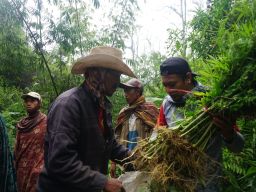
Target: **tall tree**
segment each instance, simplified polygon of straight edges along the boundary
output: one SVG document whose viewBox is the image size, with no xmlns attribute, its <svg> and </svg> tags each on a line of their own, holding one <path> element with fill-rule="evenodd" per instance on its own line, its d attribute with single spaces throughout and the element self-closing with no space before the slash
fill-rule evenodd
<svg viewBox="0 0 256 192">
<path fill-rule="evenodd" d="M 228 14 L 231 10 L 233 1 L 227 0 L 216 0 L 211 3 L 211 7 L 205 11 L 201 9 L 198 10 L 195 17 L 193 19 L 191 23 L 192 32 L 190 33 L 189 37 L 190 45 L 191 43 L 192 56 L 196 58 L 198 57 L 207 58 L 210 56 L 213 56 L 219 53 L 218 50 L 218 46 L 217 37 L 219 32 L 221 21 L 225 20 Z M 228 26 L 227 24 L 227 28 L 228 30 Z"/>
<path fill-rule="evenodd" d="M 15 7 L 6 0 L 2 0 L 0 3 L 0 51 L 0 74 L 8 85 L 12 85 L 24 88 L 31 85 L 34 74 L 37 59 L 30 46 L 27 41 L 26 35 L 23 30 L 23 24 L 20 20 L 15 17 L 16 13 L 15 12 Z"/>
<path fill-rule="evenodd" d="M 187 53 L 187 30 L 188 26 L 187 19 L 187 4 L 186 0 L 180 0 L 179 7 L 179 9 L 174 6 L 173 5 L 169 7 L 171 11 L 173 11 L 180 19 L 181 24 L 181 28 L 175 28 L 177 29 L 170 28 L 168 29 L 169 35 L 167 45 L 168 43 L 168 46 L 169 54 L 173 56 L 174 55 L 180 55 L 184 57 L 186 57 Z"/>
<path fill-rule="evenodd" d="M 107 44 L 111 46 L 113 46 L 124 49 L 126 48 L 126 42 L 125 42 L 132 34 L 134 30 L 135 26 L 134 24 L 136 20 L 136 14 L 139 9 L 139 7 L 136 0 L 115 0 L 112 4 L 112 6 L 110 10 L 106 14 L 106 18 L 108 18 L 108 24 L 104 25 L 102 30 L 98 33 L 99 39 L 99 44 Z"/>
</svg>

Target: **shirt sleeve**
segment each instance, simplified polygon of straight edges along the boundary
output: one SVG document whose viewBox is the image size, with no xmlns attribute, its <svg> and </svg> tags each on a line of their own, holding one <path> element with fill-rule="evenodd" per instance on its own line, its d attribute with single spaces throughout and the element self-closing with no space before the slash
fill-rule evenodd
<svg viewBox="0 0 256 192">
<path fill-rule="evenodd" d="M 161 105 L 159 113 L 157 120 L 157 126 L 166 126 L 167 124 L 164 113 L 163 105 Z"/>
</svg>

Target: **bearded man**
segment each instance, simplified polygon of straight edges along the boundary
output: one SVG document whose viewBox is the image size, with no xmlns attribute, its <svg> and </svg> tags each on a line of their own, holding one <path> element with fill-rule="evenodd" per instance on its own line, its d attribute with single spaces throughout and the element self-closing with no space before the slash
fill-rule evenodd
<svg viewBox="0 0 256 192">
<path fill-rule="evenodd" d="M 91 50 L 90 54 L 77 60 L 71 70 L 73 74 L 84 74 L 85 79 L 83 83 L 78 87 L 73 88 L 61 94 L 54 102 L 51 106 L 48 115 L 46 142 L 45 161 L 44 169 L 40 175 L 38 185 L 38 191 L 43 192 L 54 192 L 58 191 L 65 192 L 102 192 L 103 190 L 107 192 L 118 192 L 123 188 L 122 184 L 118 179 L 107 178 L 108 162 L 110 160 L 121 163 L 121 160 L 129 156 L 129 150 L 116 142 L 112 127 L 111 104 L 107 97 L 111 97 L 119 85 L 120 81 L 120 75 L 123 74 L 133 77 L 135 76 L 128 66 L 122 60 L 122 52 L 118 49 L 106 46 L 96 47 Z"/>
</svg>

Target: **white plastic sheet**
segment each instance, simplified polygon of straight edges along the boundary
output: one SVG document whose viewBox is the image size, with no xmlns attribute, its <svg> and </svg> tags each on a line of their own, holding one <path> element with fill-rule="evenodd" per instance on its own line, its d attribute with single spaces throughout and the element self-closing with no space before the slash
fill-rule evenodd
<svg viewBox="0 0 256 192">
<path fill-rule="evenodd" d="M 121 175 L 118 179 L 121 181 L 122 181 L 124 188 L 126 192 L 150 192 L 150 191 L 148 187 L 149 184 L 151 179 L 150 178 L 148 174 L 144 172 L 134 171 L 130 172 L 126 172 L 126 173 Z"/>
</svg>

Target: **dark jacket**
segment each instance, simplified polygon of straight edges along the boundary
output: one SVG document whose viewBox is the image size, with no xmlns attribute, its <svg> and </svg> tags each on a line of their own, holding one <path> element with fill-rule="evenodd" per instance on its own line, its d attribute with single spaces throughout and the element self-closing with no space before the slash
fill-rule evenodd
<svg viewBox="0 0 256 192">
<path fill-rule="evenodd" d="M 112 127 L 112 121 L 110 111 L 110 105 L 109 101 L 104 112 L 104 118 L 105 132 L 104 136 L 98 125 L 98 111 L 99 107 L 97 99 L 87 91 L 85 87 L 81 86 L 67 91 L 60 95 L 52 105 L 49 111 L 48 117 L 45 147 L 45 163 L 44 168 L 39 178 L 38 185 L 38 191 L 43 192 L 83 192 L 98 192 L 102 190 L 107 180 L 106 174 L 107 174 L 108 159 L 116 161 L 116 159 L 120 160 L 126 157 L 128 150 L 122 146 L 118 144 L 114 138 Z"/>
</svg>

